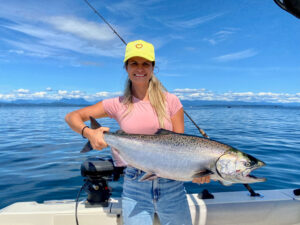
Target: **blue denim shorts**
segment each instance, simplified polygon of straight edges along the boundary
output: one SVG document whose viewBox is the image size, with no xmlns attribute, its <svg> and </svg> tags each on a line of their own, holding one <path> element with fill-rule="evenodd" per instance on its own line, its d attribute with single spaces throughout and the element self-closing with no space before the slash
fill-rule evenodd
<svg viewBox="0 0 300 225">
<path fill-rule="evenodd" d="M 190 212 L 186 196 L 186 192 L 184 188 L 183 182 L 162 178 L 158 178 L 151 181 L 139 181 L 139 179 L 146 173 L 133 167 L 127 167 L 125 172 L 122 197 L 122 207 L 123 221 L 125 225 L 153 225 L 154 213 L 157 213 L 161 224 L 164 225 L 192 225 Z"/>
</svg>

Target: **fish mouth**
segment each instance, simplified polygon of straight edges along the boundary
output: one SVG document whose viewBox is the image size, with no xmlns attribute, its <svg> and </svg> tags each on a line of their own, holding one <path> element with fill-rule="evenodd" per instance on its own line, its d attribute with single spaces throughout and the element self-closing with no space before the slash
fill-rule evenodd
<svg viewBox="0 0 300 225">
<path fill-rule="evenodd" d="M 252 167 L 249 171 L 249 173 L 245 175 L 245 177 L 246 179 L 251 181 L 254 182 L 265 182 L 266 180 L 266 178 L 262 177 L 258 177 L 254 175 L 250 174 L 251 173 L 255 170 L 262 167 L 266 165 L 264 162 L 260 161 L 258 161 L 255 167 Z"/>
<path fill-rule="evenodd" d="M 262 177 L 257 177 L 253 175 L 249 174 L 246 176 L 247 180 L 251 180 L 253 182 L 265 182 L 266 180 L 266 178 Z"/>
</svg>

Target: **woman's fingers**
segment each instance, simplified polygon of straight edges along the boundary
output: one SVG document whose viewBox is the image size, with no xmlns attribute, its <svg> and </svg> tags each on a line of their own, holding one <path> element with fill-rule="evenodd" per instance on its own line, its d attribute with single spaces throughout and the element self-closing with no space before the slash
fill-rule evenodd
<svg viewBox="0 0 300 225">
<path fill-rule="evenodd" d="M 104 137 L 103 133 L 105 132 L 109 132 L 109 128 L 107 127 L 101 127 L 97 129 L 90 130 L 89 137 L 90 142 L 93 148 L 94 149 L 98 150 L 102 150 L 102 149 L 107 147 L 108 146 L 104 139 Z"/>
<path fill-rule="evenodd" d="M 104 132 L 109 132 L 110 128 L 108 127 L 102 127 L 98 128 L 100 129 Z"/>
<path fill-rule="evenodd" d="M 210 176 L 203 177 L 205 178 L 205 183 L 210 183 Z"/>
<path fill-rule="evenodd" d="M 191 181 L 194 183 L 200 183 L 198 184 L 210 183 L 210 176 L 204 176 L 206 177 L 195 178 Z"/>
</svg>

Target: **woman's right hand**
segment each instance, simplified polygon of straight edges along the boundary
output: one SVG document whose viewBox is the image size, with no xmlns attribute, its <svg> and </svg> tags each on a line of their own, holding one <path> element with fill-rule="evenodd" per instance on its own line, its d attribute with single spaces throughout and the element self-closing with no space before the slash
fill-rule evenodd
<svg viewBox="0 0 300 225">
<path fill-rule="evenodd" d="M 65 120 L 71 128 L 73 130 L 79 134 L 81 134 L 88 139 L 89 139 L 90 143 L 93 148 L 94 149 L 101 150 L 104 148 L 108 146 L 104 139 L 103 133 L 109 131 L 109 127 L 101 127 L 97 129 L 84 128 L 86 126 L 83 122 L 88 121 L 91 116 L 95 118 L 99 118 L 108 117 L 108 114 L 105 112 L 102 101 L 101 101 L 93 105 L 85 107 L 69 113 L 65 116 Z M 82 132 L 83 127 L 84 129 Z"/>
<path fill-rule="evenodd" d="M 91 146 L 92 144 L 93 149 L 98 150 L 102 150 L 102 149 L 107 147 L 108 146 L 104 139 L 104 132 L 109 132 L 109 128 L 107 127 L 102 127 L 95 129 L 91 129 L 89 128 L 84 130 L 84 136 L 88 139 L 89 139 Z"/>
</svg>

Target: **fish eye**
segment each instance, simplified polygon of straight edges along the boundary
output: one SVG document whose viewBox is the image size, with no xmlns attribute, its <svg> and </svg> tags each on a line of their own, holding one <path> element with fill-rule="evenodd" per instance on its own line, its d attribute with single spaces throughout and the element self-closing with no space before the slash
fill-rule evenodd
<svg viewBox="0 0 300 225">
<path fill-rule="evenodd" d="M 251 165 L 251 163 L 249 162 L 244 162 L 244 166 L 246 167 L 250 167 Z"/>
</svg>

